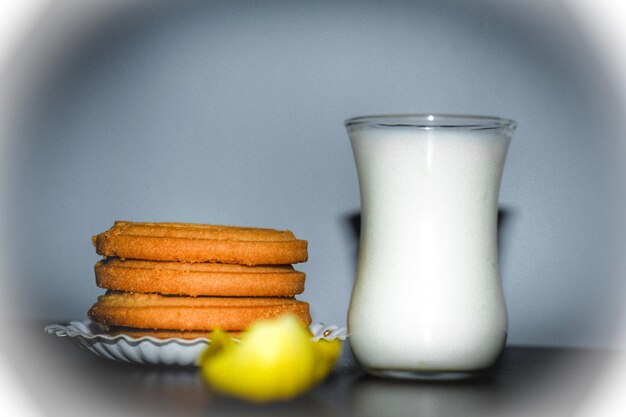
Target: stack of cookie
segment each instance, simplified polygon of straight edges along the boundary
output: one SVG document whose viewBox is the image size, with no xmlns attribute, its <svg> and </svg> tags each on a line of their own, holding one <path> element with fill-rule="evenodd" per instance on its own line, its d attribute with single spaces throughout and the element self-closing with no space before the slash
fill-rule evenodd
<svg viewBox="0 0 626 417">
<path fill-rule="evenodd" d="M 111 229 L 92 238 L 97 253 L 105 257 L 95 265 L 96 285 L 107 290 L 90 309 L 88 315 L 92 320 L 105 326 L 113 333 L 122 333 L 134 336 L 178 337 L 187 338 L 206 337 L 213 329 L 218 328 L 235 333 L 245 329 L 256 320 L 276 317 L 286 313 L 292 313 L 307 325 L 311 322 L 308 303 L 296 300 L 295 296 L 304 290 L 305 274 L 294 269 L 292 264 L 307 261 L 307 242 L 295 238 L 292 232 L 269 229 L 178 223 L 141 223 L 117 221 Z"/>
</svg>

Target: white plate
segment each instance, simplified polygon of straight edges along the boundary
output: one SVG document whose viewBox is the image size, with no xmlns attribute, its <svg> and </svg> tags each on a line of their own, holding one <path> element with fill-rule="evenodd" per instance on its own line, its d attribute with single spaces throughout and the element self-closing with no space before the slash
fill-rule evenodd
<svg viewBox="0 0 626 417">
<path fill-rule="evenodd" d="M 160 365 L 196 366 L 197 358 L 209 342 L 206 338 L 190 339 L 171 338 L 167 339 L 160 339 L 148 336 L 136 338 L 125 335 L 119 335 L 113 336 L 105 334 L 101 326 L 88 320 L 82 321 L 73 321 L 68 324 L 53 324 L 45 327 L 46 333 L 60 337 L 66 337 L 69 341 L 83 349 L 107 359 L 125 362 Z M 345 328 L 332 325 L 317 323 L 308 327 L 313 334 L 313 340 L 338 338 L 344 341 L 347 337 L 347 332 Z"/>
</svg>

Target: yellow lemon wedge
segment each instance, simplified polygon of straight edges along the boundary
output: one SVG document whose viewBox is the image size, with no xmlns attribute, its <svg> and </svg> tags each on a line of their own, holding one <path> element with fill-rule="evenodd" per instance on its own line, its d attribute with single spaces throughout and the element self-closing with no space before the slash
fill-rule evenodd
<svg viewBox="0 0 626 417">
<path fill-rule="evenodd" d="M 258 321 L 242 334 L 238 343 L 227 334 L 218 330 L 212 333 L 211 343 L 198 359 L 203 379 L 218 391 L 245 399 L 260 402 L 264 402 L 290 399 L 308 390 L 324 379 L 332 369 L 338 358 L 341 350 L 341 339 L 312 341 L 310 332 L 294 316 L 286 315 L 276 319 Z"/>
</svg>

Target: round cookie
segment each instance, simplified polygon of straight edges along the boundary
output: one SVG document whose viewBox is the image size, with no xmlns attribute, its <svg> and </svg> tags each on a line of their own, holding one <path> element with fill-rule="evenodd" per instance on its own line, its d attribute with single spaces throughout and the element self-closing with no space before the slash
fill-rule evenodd
<svg viewBox="0 0 626 417">
<path fill-rule="evenodd" d="M 311 321 L 308 303 L 299 301 L 293 298 L 261 297 L 182 297 L 151 294 L 120 292 L 110 292 L 99 297 L 88 313 L 90 319 L 106 326 L 118 326 L 148 329 L 189 330 L 211 330 L 218 328 L 228 331 L 245 329 L 258 319 L 270 319 L 289 313 L 293 314 L 305 325 L 309 325 Z"/>
<path fill-rule="evenodd" d="M 278 265 L 248 266 L 232 264 L 204 263 L 187 263 L 162 261 L 122 260 L 118 258 L 110 258 L 99 261 L 95 266 L 96 283 L 99 287 L 114 290 L 136 292 L 196 296 L 292 296 L 304 292 L 305 274 L 296 270 L 290 265 Z"/>
<path fill-rule="evenodd" d="M 308 257 L 307 248 L 307 241 L 296 239 L 292 232 L 271 229 L 180 223 L 141 223 L 122 221 L 116 221 L 111 229 L 92 238 L 97 253 L 106 257 L 114 256 L 122 258 L 164 261 L 199 262 L 213 262 L 249 265 L 280 264 L 292 264 L 306 261 Z"/>
<path fill-rule="evenodd" d="M 112 326 L 105 332 L 112 336 L 124 335 L 132 338 L 151 337 L 161 339 L 177 338 L 180 339 L 194 339 L 203 338 L 210 339 L 212 331 L 185 331 L 165 329 L 142 329 L 127 327 Z M 234 339 L 238 339 L 241 332 L 239 331 L 226 332 Z"/>
</svg>

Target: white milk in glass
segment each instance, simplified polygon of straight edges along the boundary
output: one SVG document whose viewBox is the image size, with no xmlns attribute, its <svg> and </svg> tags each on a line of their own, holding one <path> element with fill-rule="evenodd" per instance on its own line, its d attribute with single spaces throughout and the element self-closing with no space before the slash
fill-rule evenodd
<svg viewBox="0 0 626 417">
<path fill-rule="evenodd" d="M 486 117 L 431 115 L 408 115 L 404 116 L 379 116 L 350 119 L 346 122 L 355 158 L 361 194 L 361 229 L 359 259 L 348 319 L 351 346 L 358 362 L 370 373 L 401 377 L 455 377 L 486 369 L 496 361 L 504 346 L 507 329 L 507 315 L 501 286 L 497 245 L 497 202 L 504 162 L 515 123 L 508 120 Z"/>
</svg>

